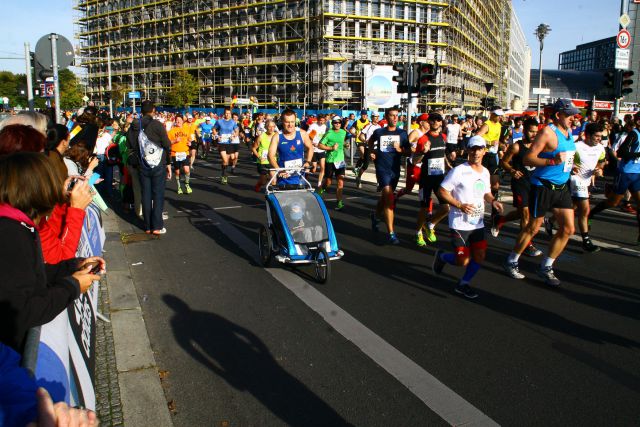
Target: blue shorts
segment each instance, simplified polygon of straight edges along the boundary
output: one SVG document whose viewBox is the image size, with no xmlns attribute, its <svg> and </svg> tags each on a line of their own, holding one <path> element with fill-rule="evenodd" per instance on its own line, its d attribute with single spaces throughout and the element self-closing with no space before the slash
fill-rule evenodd
<svg viewBox="0 0 640 427">
<path fill-rule="evenodd" d="M 390 170 L 384 170 L 376 169 L 376 177 L 378 185 L 378 191 L 381 191 L 385 186 L 390 186 L 392 191 L 394 191 L 399 181 L 400 175 L 399 171 L 397 172 Z"/>
<path fill-rule="evenodd" d="M 628 190 L 631 192 L 636 192 L 640 191 L 640 173 L 630 173 L 620 172 L 615 181 L 614 193 L 618 195 L 622 195 Z"/>
</svg>

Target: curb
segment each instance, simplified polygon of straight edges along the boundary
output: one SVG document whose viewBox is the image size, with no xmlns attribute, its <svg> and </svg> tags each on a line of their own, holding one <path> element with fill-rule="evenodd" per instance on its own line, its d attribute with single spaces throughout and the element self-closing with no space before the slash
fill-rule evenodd
<svg viewBox="0 0 640 427">
<path fill-rule="evenodd" d="M 132 278 L 129 264 L 126 258 L 124 246 L 120 238 L 120 228 L 117 216 L 112 210 L 102 216 L 104 229 L 107 237 L 104 250 L 107 267 L 107 283 L 110 299 L 108 316 L 111 320 L 118 378 L 122 404 L 123 425 L 142 426 L 173 426 L 173 422 L 168 408 L 166 398 L 160 382 L 159 374 Z"/>
</svg>

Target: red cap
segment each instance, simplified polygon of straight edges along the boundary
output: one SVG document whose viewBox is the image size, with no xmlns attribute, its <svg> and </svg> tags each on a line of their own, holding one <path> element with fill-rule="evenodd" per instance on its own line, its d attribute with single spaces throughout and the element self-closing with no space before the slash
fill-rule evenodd
<svg viewBox="0 0 640 427">
<path fill-rule="evenodd" d="M 383 127 L 387 125 L 387 123 L 386 119 L 382 119 L 384 120 L 381 120 L 377 123 L 382 127 Z"/>
<path fill-rule="evenodd" d="M 428 121 L 429 117 L 429 115 L 425 113 L 421 114 L 418 118 L 418 121 Z"/>
</svg>

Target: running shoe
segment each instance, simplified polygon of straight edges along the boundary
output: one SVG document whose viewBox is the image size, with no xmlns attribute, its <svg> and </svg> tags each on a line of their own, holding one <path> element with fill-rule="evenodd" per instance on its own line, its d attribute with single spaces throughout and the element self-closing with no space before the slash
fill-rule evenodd
<svg viewBox="0 0 640 427">
<path fill-rule="evenodd" d="M 627 203 L 620 207 L 621 211 L 635 215 L 637 212 L 636 210 L 631 204 Z"/>
<path fill-rule="evenodd" d="M 178 194 L 180 195 L 184 193 L 183 192 L 182 187 L 178 186 L 177 193 Z"/>
<path fill-rule="evenodd" d="M 526 256 L 533 257 L 537 257 L 543 254 L 543 252 L 537 248 L 532 244 L 525 248 L 524 253 Z"/>
<path fill-rule="evenodd" d="M 375 213 L 371 213 L 370 216 L 371 224 L 371 228 L 373 232 L 378 232 L 378 228 L 379 220 L 376 218 Z"/>
<path fill-rule="evenodd" d="M 454 290 L 456 293 L 461 295 L 468 299 L 474 299 L 478 297 L 478 294 L 467 284 L 463 284 L 459 282 L 457 286 L 456 286 Z"/>
<path fill-rule="evenodd" d="M 516 279 L 524 279 L 525 277 L 526 276 L 521 273 L 520 274 L 518 263 L 516 262 L 508 262 L 508 261 L 503 264 L 503 267 L 506 272 L 511 278 Z"/>
<path fill-rule="evenodd" d="M 432 270 L 434 274 L 439 275 L 441 274 L 446 264 L 446 262 L 441 259 L 441 255 L 445 252 L 439 249 L 438 249 L 434 255 L 434 259 L 432 265 Z"/>
<path fill-rule="evenodd" d="M 357 177 L 359 173 L 360 169 L 361 168 L 355 167 L 353 169 L 354 176 L 356 176 Z"/>
<path fill-rule="evenodd" d="M 358 189 L 362 188 L 361 180 L 361 176 L 357 176 L 355 181 L 355 185 Z"/>
<path fill-rule="evenodd" d="M 335 209 L 336 210 L 338 211 L 343 209 L 344 207 L 345 206 L 343 201 L 341 200 L 340 199 L 337 203 L 337 205 Z"/>
<path fill-rule="evenodd" d="M 545 217 L 543 221 L 543 225 L 546 233 L 551 237 L 553 236 L 553 224 L 551 220 L 547 217 Z"/>
<path fill-rule="evenodd" d="M 501 216 L 498 214 L 496 214 L 491 216 L 491 225 L 492 223 L 491 230 L 491 235 L 494 237 L 498 237 L 498 236 L 500 232 L 500 220 Z"/>
<path fill-rule="evenodd" d="M 591 253 L 600 251 L 601 248 L 593 243 L 590 238 L 586 238 L 585 240 L 584 238 L 582 245 L 583 249 L 585 252 L 589 252 Z"/>
<path fill-rule="evenodd" d="M 537 269 L 537 274 L 541 277 L 545 279 L 545 283 L 550 286 L 554 287 L 558 287 L 561 283 L 559 279 L 558 280 L 554 274 L 552 267 L 541 267 Z"/>
<path fill-rule="evenodd" d="M 226 185 L 228 182 L 228 178 L 226 176 L 222 176 L 224 177 L 221 177 L 221 184 Z"/>
<path fill-rule="evenodd" d="M 400 244 L 400 240 L 397 237 L 395 233 L 391 233 L 389 234 L 388 243 L 392 245 L 396 245 Z"/>
<path fill-rule="evenodd" d="M 426 239 L 431 243 L 435 243 L 437 240 L 436 234 L 434 229 L 431 229 L 427 227 L 426 232 Z"/>
<path fill-rule="evenodd" d="M 423 237 L 422 233 L 421 232 L 416 234 L 416 245 L 420 247 L 422 247 L 426 246 L 426 242 Z"/>
<path fill-rule="evenodd" d="M 189 184 L 185 184 L 186 193 L 189 194 L 193 193 L 192 192 L 192 190 Z"/>
<path fill-rule="evenodd" d="M 159 230 L 154 230 L 152 233 L 152 234 L 157 235 L 162 235 L 167 233 L 167 232 L 166 228 L 163 228 Z"/>
</svg>

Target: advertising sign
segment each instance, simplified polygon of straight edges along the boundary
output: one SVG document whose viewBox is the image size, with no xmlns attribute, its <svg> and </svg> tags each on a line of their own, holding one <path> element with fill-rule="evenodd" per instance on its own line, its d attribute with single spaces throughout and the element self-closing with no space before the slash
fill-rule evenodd
<svg viewBox="0 0 640 427">
<path fill-rule="evenodd" d="M 365 99 L 366 107 L 371 109 L 392 107 L 401 103 L 401 98 L 397 91 L 397 83 L 391 79 L 398 74 L 392 68 L 392 66 L 381 66 L 377 65 L 375 68 L 365 67 L 364 71 L 365 77 Z"/>
</svg>

